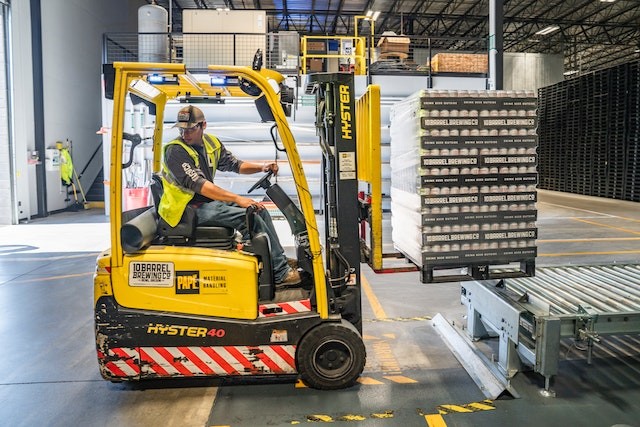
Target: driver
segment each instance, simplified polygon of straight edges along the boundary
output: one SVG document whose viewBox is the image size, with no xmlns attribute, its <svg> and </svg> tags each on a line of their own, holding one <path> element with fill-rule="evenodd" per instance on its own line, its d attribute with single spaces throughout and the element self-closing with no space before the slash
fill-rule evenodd
<svg viewBox="0 0 640 427">
<path fill-rule="evenodd" d="M 248 233 L 245 220 L 246 208 L 253 205 L 257 211 L 254 223 L 254 233 L 267 233 L 270 241 L 270 249 L 276 284 L 293 285 L 300 283 L 301 279 L 295 261 L 287 258 L 277 236 L 270 215 L 261 203 L 226 190 L 214 184 L 215 170 L 230 171 L 243 174 L 272 171 L 276 175 L 279 169 L 277 163 L 266 163 L 262 165 L 237 159 L 215 136 L 205 133 L 206 121 L 203 112 L 198 108 L 190 105 L 181 109 L 178 113 L 176 126 L 180 132 L 180 137 L 168 143 L 165 147 L 162 174 L 164 190 L 158 209 L 159 215 L 172 227 L 178 224 L 187 205 L 191 205 L 197 210 L 198 225 L 222 226 L 235 228 L 246 237 Z"/>
</svg>

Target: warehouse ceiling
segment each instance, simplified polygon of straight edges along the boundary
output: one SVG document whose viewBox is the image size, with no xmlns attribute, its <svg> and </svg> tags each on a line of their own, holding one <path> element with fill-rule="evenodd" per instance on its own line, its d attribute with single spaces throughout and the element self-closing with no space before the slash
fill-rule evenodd
<svg viewBox="0 0 640 427">
<path fill-rule="evenodd" d="M 478 50 L 486 49 L 489 30 L 489 0 L 157 0 L 157 4 L 171 10 L 173 32 L 181 32 L 182 9 L 195 9 L 266 10 L 269 24 L 268 31 L 295 31 L 303 35 L 354 35 L 354 17 L 365 15 L 368 10 L 381 11 L 374 28 L 376 36 L 388 31 L 417 37 L 413 45 L 428 37 L 432 38 L 431 47 L 435 49 Z M 565 69 L 586 72 L 640 58 L 640 0 L 503 0 L 504 22 L 504 51 L 563 54 L 565 59 Z M 359 34 L 366 34 L 371 30 L 364 20 L 359 20 Z M 535 34 L 548 27 L 559 27 L 546 35 Z M 464 43 L 482 38 L 482 43 Z"/>
</svg>

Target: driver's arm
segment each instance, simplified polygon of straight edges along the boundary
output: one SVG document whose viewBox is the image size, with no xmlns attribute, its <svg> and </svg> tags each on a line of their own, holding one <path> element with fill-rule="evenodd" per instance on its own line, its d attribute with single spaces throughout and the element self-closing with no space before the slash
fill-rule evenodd
<svg viewBox="0 0 640 427">
<path fill-rule="evenodd" d="M 250 162 L 246 162 L 244 161 L 240 164 L 239 171 L 240 174 L 252 174 L 260 172 L 264 172 L 273 171 L 274 175 L 277 175 L 279 168 L 277 163 L 273 162 L 270 163 L 268 162 L 261 164 Z"/>
<path fill-rule="evenodd" d="M 238 159 L 228 150 L 221 143 L 221 150 L 219 159 L 217 165 L 217 169 L 221 171 L 229 171 L 241 174 L 252 174 L 262 172 L 273 171 L 274 175 L 277 175 L 279 169 L 277 163 L 273 162 L 258 163 L 245 161 Z"/>
<path fill-rule="evenodd" d="M 211 199 L 226 202 L 231 202 L 235 203 L 241 207 L 246 208 L 252 205 L 259 207 L 261 207 L 261 205 L 252 199 L 245 197 L 239 195 L 226 190 L 207 180 L 202 186 L 199 193 Z"/>
</svg>

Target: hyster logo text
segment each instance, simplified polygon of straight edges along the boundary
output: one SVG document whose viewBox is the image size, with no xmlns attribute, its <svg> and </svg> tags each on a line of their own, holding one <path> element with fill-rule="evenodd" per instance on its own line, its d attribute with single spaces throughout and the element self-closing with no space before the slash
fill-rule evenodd
<svg viewBox="0 0 640 427">
<path fill-rule="evenodd" d="M 352 115 L 350 105 L 350 95 L 349 86 L 345 85 L 340 85 L 339 89 L 340 95 L 340 116 L 342 132 L 342 139 L 352 139 Z"/>
<path fill-rule="evenodd" d="M 175 284 L 176 294 L 199 294 L 200 290 L 199 271 L 177 271 Z"/>
</svg>

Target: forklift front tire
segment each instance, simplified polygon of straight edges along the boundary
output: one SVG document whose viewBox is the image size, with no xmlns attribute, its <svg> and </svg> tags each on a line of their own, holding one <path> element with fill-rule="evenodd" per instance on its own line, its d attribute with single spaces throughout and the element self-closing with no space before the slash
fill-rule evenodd
<svg viewBox="0 0 640 427">
<path fill-rule="evenodd" d="M 366 351 L 362 338 L 355 327 L 343 319 L 341 323 L 324 323 L 315 328 L 302 338 L 296 354 L 296 360 L 298 371 L 303 382 L 310 387 L 323 390 L 331 390 L 345 388 L 354 385 L 364 368 L 366 360 Z"/>
</svg>

